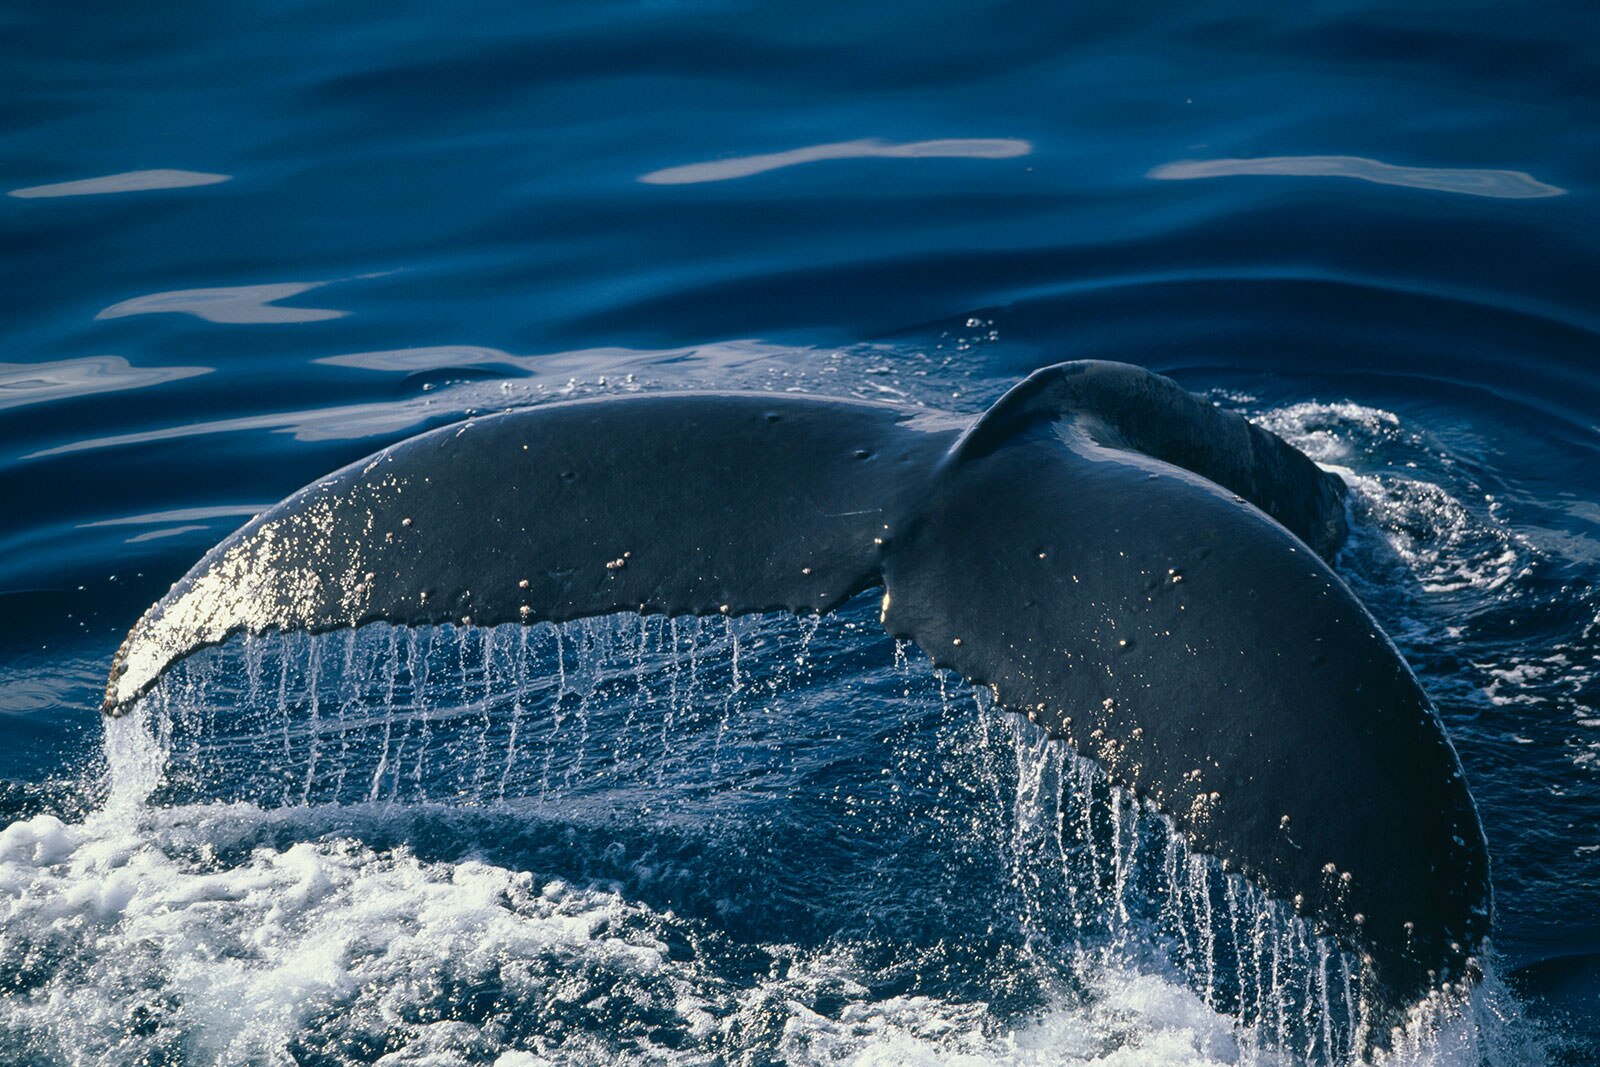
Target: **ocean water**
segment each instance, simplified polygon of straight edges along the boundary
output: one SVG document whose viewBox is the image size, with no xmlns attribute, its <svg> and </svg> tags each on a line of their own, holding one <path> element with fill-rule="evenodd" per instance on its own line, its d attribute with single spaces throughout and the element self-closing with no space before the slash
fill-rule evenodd
<svg viewBox="0 0 1600 1067">
<path fill-rule="evenodd" d="M 1466 1001 L 1423 1004 L 1378 1061 L 1409 1064 L 1591 1063 L 1600 1058 L 1600 75 L 1600 8 L 1459 3 L 1262 5 L 645 3 L 161 5 L 112 13 L 32 2 L 0 13 L 0 801 L 0 1061 L 22 1064 L 1064 1063 L 1113 1065 L 1330 1063 L 1362 1057 L 1362 997 L 1347 960 L 1269 900 L 1184 853 L 1162 820 L 1109 789 L 1094 768 L 884 636 L 868 602 L 826 619 L 672 620 L 631 616 L 532 628 L 403 630 L 237 641 L 185 663 L 136 714 L 108 728 L 96 710 L 111 655 L 129 627 L 213 542 L 311 479 L 406 436 L 480 412 L 639 391 L 702 388 L 796 390 L 977 413 L 1028 370 L 1068 358 L 1120 359 L 1153 368 L 1280 433 L 1350 483 L 1353 536 L 1338 565 L 1422 677 L 1460 754 L 1490 842 L 1496 907 L 1489 977 Z"/>
</svg>

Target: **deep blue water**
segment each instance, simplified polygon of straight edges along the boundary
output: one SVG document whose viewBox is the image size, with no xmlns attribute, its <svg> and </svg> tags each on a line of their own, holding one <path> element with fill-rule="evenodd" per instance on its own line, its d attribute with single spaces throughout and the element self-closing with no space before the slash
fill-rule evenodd
<svg viewBox="0 0 1600 1067">
<path fill-rule="evenodd" d="M 1600 1021 L 1600 75 L 1600 8 L 1578 4 L 1051 5 L 662 3 L 163 6 L 115 13 L 32 3 L 0 17 L 0 556 L 0 822 L 0 975 L 10 985 L 0 1049 L 37 1062 L 373 1061 L 387 1051 L 452 1063 L 679 1055 L 689 1061 L 989 1059 L 1085 1063 L 1120 1049 L 1139 1062 L 1259 1062 L 1222 1012 L 1172 1005 L 1194 979 L 1134 967 L 1106 989 L 1048 952 L 1062 898 L 1026 861 L 1028 737 L 946 693 L 867 626 L 820 635 L 828 654 L 737 716 L 675 721 L 631 772 L 625 743 L 660 692 L 598 688 L 573 764 L 518 763 L 498 732 L 377 789 L 373 760 L 347 746 L 337 784 L 241 727 L 239 762 L 175 752 L 167 791 L 135 822 L 93 821 L 105 787 L 98 691 L 121 635 L 203 551 L 255 512 L 336 466 L 466 413 L 625 391 L 695 387 L 791 389 L 977 411 L 1025 372 L 1067 358 L 1139 362 L 1264 422 L 1349 479 L 1356 535 L 1340 567 L 1422 676 L 1462 757 L 1492 848 L 1499 971 L 1523 989 L 1496 1004 L 1553 1056 L 1584 1063 Z M 597 678 L 608 655 L 665 685 L 679 670 L 659 640 L 570 632 Z M 363 972 L 358 948 L 399 915 L 428 935 Z M 234 679 L 189 733 L 221 737 L 248 698 Z M 1420 1051 L 1422 1062 L 1522 1061 L 1487 1042 Z M 438 963 L 481 942 L 535 975 Z M 184 929 L 239 939 L 260 925 L 273 943 L 210 951 Z M 213 890 L 238 910 L 160 925 Z M 489 887 L 428 919 L 427 900 L 476 878 Z M 805 635 L 770 619 L 742 639 L 779 648 Z M 213 1036 L 247 1006 L 258 1041 Z M 726 675 L 726 634 L 695 645 Z M 537 991 L 589 981 L 575 1008 Z M 904 816 L 924 803 L 940 833 L 907 830 Z M 688 757 L 722 741 L 730 757 L 713 770 Z M 958 740 L 981 717 L 983 744 Z"/>
</svg>

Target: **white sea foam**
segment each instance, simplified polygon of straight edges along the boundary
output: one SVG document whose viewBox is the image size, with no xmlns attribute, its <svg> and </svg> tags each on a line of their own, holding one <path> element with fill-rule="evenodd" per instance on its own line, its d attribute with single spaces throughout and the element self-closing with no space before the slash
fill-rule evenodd
<svg viewBox="0 0 1600 1067">
<path fill-rule="evenodd" d="M 1214 394 L 1290 441 L 1350 485 L 1355 520 L 1342 571 L 1368 602 L 1401 614 L 1385 621 L 1391 632 L 1424 648 L 1439 648 L 1439 631 L 1461 648 L 1464 618 L 1475 617 L 1485 629 L 1506 628 L 1505 638 L 1480 646 L 1459 678 L 1439 680 L 1446 685 L 1467 681 L 1466 698 L 1516 712 L 1516 720 L 1494 719 L 1498 739 L 1516 746 L 1551 741 L 1551 724 L 1578 769 L 1600 771 L 1600 718 L 1594 713 L 1593 683 L 1600 674 L 1600 614 L 1580 624 L 1513 616 L 1514 605 L 1536 602 L 1537 574 L 1564 567 L 1587 569 L 1593 558 L 1593 540 L 1565 531 L 1573 518 L 1588 522 L 1592 508 L 1585 503 L 1507 498 L 1482 483 L 1494 474 L 1482 457 L 1495 450 L 1476 438 L 1471 424 L 1444 427 L 1452 437 L 1439 441 L 1387 410 L 1353 403 L 1304 402 L 1262 411 L 1249 410 L 1254 401 Z M 1594 590 L 1569 586 L 1558 595 L 1564 604 L 1593 612 Z"/>
<path fill-rule="evenodd" d="M 1497 591 L 1527 571 L 1533 550 L 1502 516 L 1497 501 L 1460 470 L 1455 459 L 1406 425 L 1394 412 L 1349 402 L 1330 403 L 1304 402 L 1259 413 L 1256 421 L 1295 445 L 1318 463 L 1341 474 L 1352 490 L 1352 506 L 1363 528 L 1375 530 L 1425 593 L 1436 594 L 1473 590 L 1483 592 Z"/>
<path fill-rule="evenodd" d="M 742 982 L 700 958 L 676 959 L 667 942 L 695 939 L 692 926 L 606 888 L 582 887 L 479 861 L 425 862 L 403 847 L 375 848 L 331 828 L 384 819 L 382 813 L 300 810 L 272 813 L 247 805 L 210 805 L 146 811 L 136 821 L 112 812 L 71 825 L 45 814 L 0 830 L 0 921 L 7 933 L 0 959 L 9 994 L 0 1004 L 0 1050 L 16 1062 L 115 1063 L 174 1057 L 190 1063 L 269 1063 L 320 1054 L 340 1063 L 701 1063 L 765 1058 L 817 1064 L 1094 1064 L 1109 1067 L 1296 1063 L 1298 1058 L 1263 1047 L 1180 981 L 1102 955 L 1083 959 L 1084 989 L 1051 995 L 1042 1009 L 1021 1020 L 998 1019 L 987 1004 L 907 994 L 873 998 L 873 975 L 849 950 L 764 946 L 779 966 Z M 1484 1048 L 1479 1019 L 1456 1017 L 1383 1060 L 1395 1064 L 1476 1063 Z M 268 843 L 284 834 L 314 839 Z M 1018 980 L 1050 981 L 1039 971 Z"/>
<path fill-rule="evenodd" d="M 900 648 L 893 667 L 812 677 L 867 640 L 886 641 L 870 619 L 787 620 L 792 634 L 756 619 L 674 626 L 635 616 L 516 633 L 443 628 L 434 638 L 378 628 L 366 644 L 351 634 L 246 643 L 189 661 L 106 732 L 109 802 L 83 822 L 39 814 L 0 831 L 0 1061 L 60 1063 L 527 1063 L 1103 1064 L 1103 1067 L 1344 1062 L 1360 1028 L 1359 974 L 1286 907 L 1183 850 L 1169 822 L 1114 790 L 1093 766 L 946 675 L 914 667 Z M 806 800 L 787 782 L 835 782 L 843 796 L 820 791 L 818 818 L 844 818 L 845 851 L 868 851 L 867 862 L 840 868 L 856 885 L 773 883 L 756 891 L 763 870 L 809 877 L 810 862 L 751 869 L 757 880 L 714 884 L 722 865 L 816 843 L 738 827 Z M 1491 983 L 1465 1004 L 1424 1005 L 1385 1062 L 1410 1066 L 1527 1062 L 1507 1053 L 1506 1000 Z M 889 733 L 858 741 L 881 754 L 857 776 L 841 778 L 836 752 L 851 698 L 862 687 Z M 862 900 L 867 925 L 824 937 L 790 936 L 797 916 L 822 908 L 826 922 L 847 924 Z M 937 907 L 958 916 L 933 940 L 914 932 Z M 628 834 L 689 834 L 688 847 L 671 851 Z M 559 861 L 570 854 L 592 856 L 600 874 L 574 872 Z M 227 803 L 241 782 L 259 795 Z"/>
<path fill-rule="evenodd" d="M 657 996 L 650 983 L 663 970 L 664 952 L 621 898 L 476 862 L 422 863 L 403 848 L 378 851 L 350 838 L 256 846 L 235 860 L 219 861 L 217 851 L 271 819 L 258 809 L 237 805 L 149 811 L 135 822 L 114 811 L 71 826 L 45 814 L 0 831 L 0 882 L 8 940 L 3 962 L 13 993 L 0 1006 L 10 1047 L 64 1062 L 132 1062 L 145 1054 L 170 1052 L 198 1062 L 273 1062 L 309 1038 L 358 1043 L 377 1033 L 390 1053 L 500 1046 L 499 1023 L 485 1020 L 441 1030 L 426 1021 L 449 984 L 488 981 L 506 987 L 512 999 L 534 998 L 548 1011 L 579 1010 L 619 981 L 630 998 Z M 44 963 L 54 972 L 34 986 L 28 971 Z"/>
</svg>

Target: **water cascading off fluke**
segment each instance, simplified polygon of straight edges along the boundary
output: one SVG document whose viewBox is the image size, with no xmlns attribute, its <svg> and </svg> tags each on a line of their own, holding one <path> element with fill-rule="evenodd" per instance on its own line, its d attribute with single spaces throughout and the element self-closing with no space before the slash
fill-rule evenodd
<svg viewBox="0 0 1600 1067">
<path fill-rule="evenodd" d="M 979 419 L 843 401 L 743 394 L 650 395 L 564 404 L 478 419 L 403 442 L 310 486 L 219 544 L 132 630 L 114 665 L 105 710 L 121 715 L 175 663 L 236 633 L 314 635 L 382 622 L 409 627 L 555 623 L 627 612 L 675 618 L 828 612 L 881 585 L 884 625 L 1098 763 L 1113 784 L 1171 821 L 1192 851 L 1208 855 L 1366 958 L 1370 985 L 1397 1007 L 1468 977 L 1488 926 L 1487 860 L 1475 810 L 1436 713 L 1391 644 L 1319 555 L 1336 547 L 1344 519 L 1336 483 L 1282 441 L 1136 367 L 1078 362 L 1039 371 Z M 313 765 L 327 766 L 320 727 L 298 739 Z M 428 713 L 417 728 L 431 731 L 449 717 Z M 317 701 L 315 722 L 341 712 Z M 494 777 L 486 762 L 469 790 Z"/>
</svg>

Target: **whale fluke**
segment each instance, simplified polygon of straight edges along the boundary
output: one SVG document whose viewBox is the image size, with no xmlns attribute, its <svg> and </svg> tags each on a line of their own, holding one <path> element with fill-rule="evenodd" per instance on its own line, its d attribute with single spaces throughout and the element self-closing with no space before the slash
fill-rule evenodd
<svg viewBox="0 0 1600 1067">
<path fill-rule="evenodd" d="M 1392 644 L 1327 563 L 1346 533 L 1340 485 L 1280 439 L 1138 367 L 1081 361 L 1037 371 L 977 420 L 923 410 L 791 395 L 672 393 L 573 402 L 479 418 L 417 436 L 334 473 L 270 509 L 213 548 L 131 631 L 114 661 L 103 710 L 121 715 L 177 660 L 239 632 L 335 630 L 380 620 L 400 625 L 560 621 L 621 611 L 691 615 L 830 611 L 862 591 L 882 586 L 884 625 L 1099 762 L 1113 781 L 1156 804 L 1200 849 L 1289 902 L 1368 957 L 1379 983 L 1401 1001 L 1466 975 L 1488 929 L 1489 889 L 1485 840 L 1453 750 L 1429 701 Z"/>
<path fill-rule="evenodd" d="M 1069 418 L 1092 440 L 1105 447 L 1141 453 L 1192 472 L 1245 498 L 1283 525 L 1330 563 L 1347 538 L 1344 482 L 1318 469 L 1304 454 L 1270 432 L 1187 391 L 1172 380 L 1131 365 L 1098 361 L 1080 361 L 1042 368 L 1011 389 L 962 435 L 952 455 L 973 460 L 1020 434 L 1032 422 L 1058 422 Z"/>
</svg>

